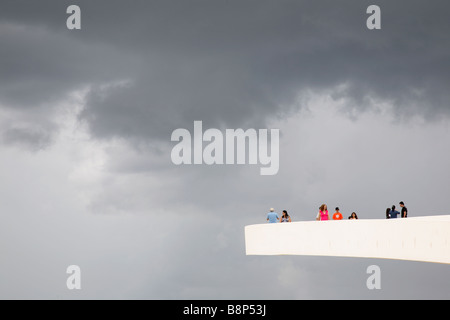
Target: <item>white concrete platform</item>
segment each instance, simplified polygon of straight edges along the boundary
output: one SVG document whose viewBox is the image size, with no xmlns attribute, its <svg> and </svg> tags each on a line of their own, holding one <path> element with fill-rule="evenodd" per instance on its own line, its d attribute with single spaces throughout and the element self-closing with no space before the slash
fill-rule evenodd
<svg viewBox="0 0 450 320">
<path fill-rule="evenodd" d="M 332 221 L 308 221 L 300 222 L 250 225 L 245 227 L 245 242 L 247 255 L 300 255 L 378 258 L 406 260 L 440 263 L 450 264 L 450 215 L 389 219 L 368 219 Z"/>
</svg>

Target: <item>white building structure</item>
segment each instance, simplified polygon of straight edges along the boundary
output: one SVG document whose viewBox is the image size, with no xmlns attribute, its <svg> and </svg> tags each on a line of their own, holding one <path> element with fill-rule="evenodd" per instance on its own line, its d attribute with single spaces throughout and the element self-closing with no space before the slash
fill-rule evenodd
<svg viewBox="0 0 450 320">
<path fill-rule="evenodd" d="M 368 219 L 331 221 L 310 221 L 286 223 L 279 223 L 250 225 L 245 227 L 245 242 L 247 255 L 303 255 L 378 258 L 408 260 L 450 264 L 450 214 L 441 216 L 433 216 L 390 219 Z"/>
</svg>

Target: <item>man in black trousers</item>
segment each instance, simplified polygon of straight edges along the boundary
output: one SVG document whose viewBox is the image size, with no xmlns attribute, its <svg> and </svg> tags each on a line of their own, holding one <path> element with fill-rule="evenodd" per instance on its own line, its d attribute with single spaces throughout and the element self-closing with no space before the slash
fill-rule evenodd
<svg viewBox="0 0 450 320">
<path fill-rule="evenodd" d="M 399 203 L 402 209 L 401 210 L 401 216 L 402 218 L 406 218 L 407 216 L 408 211 L 406 207 L 405 206 L 403 201 L 402 201 Z"/>
</svg>

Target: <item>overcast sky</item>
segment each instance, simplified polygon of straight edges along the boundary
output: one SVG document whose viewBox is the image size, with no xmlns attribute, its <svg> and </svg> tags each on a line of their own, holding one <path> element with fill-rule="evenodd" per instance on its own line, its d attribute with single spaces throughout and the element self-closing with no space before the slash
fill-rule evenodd
<svg viewBox="0 0 450 320">
<path fill-rule="evenodd" d="M 286 256 L 245 256 L 244 225 L 264 222 L 269 207 L 288 210 L 294 221 L 313 220 L 321 203 L 340 207 L 345 218 L 354 210 L 361 219 L 384 218 L 385 208 L 404 200 L 411 216 L 448 214 L 450 146 L 450 26 L 448 1 L 316 1 L 289 0 L 89 1 L 32 1 L 4 0 L 0 6 L 0 216 L 0 298 L 99 299 L 251 299 L 450 298 L 450 269 L 447 265 L 374 259 Z M 193 120 L 202 120 L 204 128 L 280 129 L 280 167 L 277 175 L 260 176 L 260 165 L 174 165 L 171 160 L 171 132 L 180 127 L 193 132 Z M 66 268 L 74 263 L 82 269 L 82 290 L 68 291 Z M 73 3 L 81 7 L 81 30 L 66 29 L 66 8 Z M 381 7 L 381 30 L 366 29 L 366 8 L 373 3 Z M 381 266 L 381 290 L 368 290 L 366 268 L 373 264 Z"/>
</svg>

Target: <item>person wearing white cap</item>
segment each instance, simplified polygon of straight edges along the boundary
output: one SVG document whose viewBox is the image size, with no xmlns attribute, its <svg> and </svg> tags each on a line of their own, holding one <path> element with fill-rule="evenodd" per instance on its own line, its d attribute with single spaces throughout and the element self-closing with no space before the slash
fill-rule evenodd
<svg viewBox="0 0 450 320">
<path fill-rule="evenodd" d="M 267 221 L 270 223 L 276 223 L 279 219 L 278 213 L 274 212 L 274 208 L 270 208 L 270 212 L 267 215 Z"/>
</svg>

